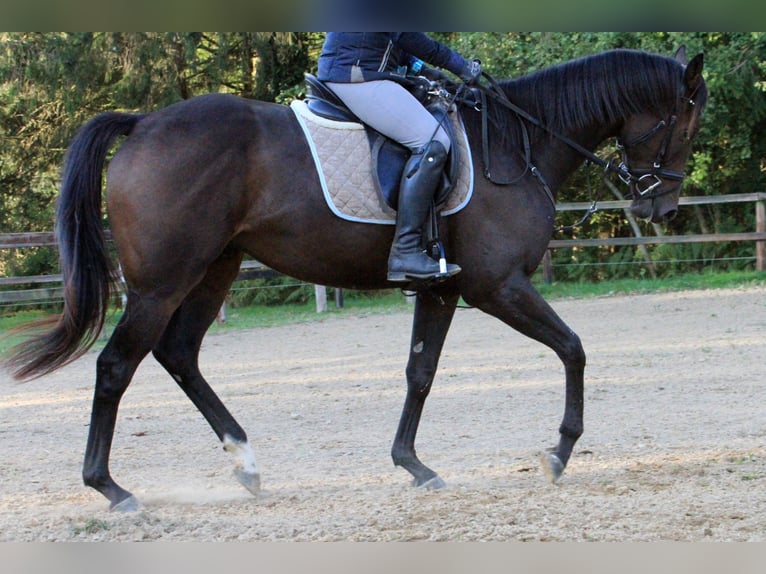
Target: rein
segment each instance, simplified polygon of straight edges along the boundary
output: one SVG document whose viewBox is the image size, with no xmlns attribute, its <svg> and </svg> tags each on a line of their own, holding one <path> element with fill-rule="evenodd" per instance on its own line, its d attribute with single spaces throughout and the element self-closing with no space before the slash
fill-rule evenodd
<svg viewBox="0 0 766 574">
<path fill-rule="evenodd" d="M 618 140 L 618 146 L 622 152 L 622 160 L 616 166 L 614 160 L 604 160 L 575 141 L 555 131 L 511 101 L 493 78 L 484 71 L 481 75 L 488 80 L 489 86 L 479 86 L 481 107 L 474 106 L 482 115 L 482 148 L 485 178 L 498 185 L 509 185 L 519 180 L 529 171 L 539 180 L 547 196 L 555 206 L 555 200 L 552 192 L 539 171 L 532 162 L 528 129 L 524 121 L 520 122 L 522 133 L 526 170 L 513 181 L 505 182 L 493 180 L 491 173 L 488 134 L 488 115 L 486 103 L 488 95 L 522 119 L 552 135 L 584 157 L 588 162 L 601 166 L 605 173 L 615 173 L 625 185 L 635 184 L 632 193 L 635 199 L 653 199 L 670 192 L 670 190 L 658 190 L 664 179 L 682 181 L 685 177 L 684 173 L 662 167 L 674 130 L 677 118 L 675 109 L 671 114 L 668 121 L 662 120 L 648 132 L 625 144 Z M 661 129 L 667 130 L 651 169 L 631 169 L 627 163 L 626 150 L 650 139 Z M 581 221 L 571 226 L 562 227 L 557 229 L 569 229 L 583 224 L 596 210 L 596 200 Z"/>
</svg>

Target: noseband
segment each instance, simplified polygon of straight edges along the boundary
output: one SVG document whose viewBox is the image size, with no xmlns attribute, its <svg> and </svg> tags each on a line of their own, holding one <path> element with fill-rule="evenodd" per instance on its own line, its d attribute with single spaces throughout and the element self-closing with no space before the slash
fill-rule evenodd
<svg viewBox="0 0 766 574">
<path fill-rule="evenodd" d="M 622 153 L 622 160 L 616 169 L 610 161 L 605 167 L 608 170 L 616 172 L 621 181 L 627 185 L 633 184 L 633 199 L 652 199 L 669 193 L 671 189 L 660 189 L 665 180 L 671 180 L 681 182 L 686 178 L 684 173 L 662 167 L 678 118 L 674 112 L 667 120 L 662 120 L 653 128 L 646 133 L 626 144 L 617 139 L 617 145 Z M 663 129 L 667 130 L 651 168 L 637 168 L 631 169 L 628 165 L 627 150 L 640 144 L 652 138 L 656 133 Z"/>
</svg>

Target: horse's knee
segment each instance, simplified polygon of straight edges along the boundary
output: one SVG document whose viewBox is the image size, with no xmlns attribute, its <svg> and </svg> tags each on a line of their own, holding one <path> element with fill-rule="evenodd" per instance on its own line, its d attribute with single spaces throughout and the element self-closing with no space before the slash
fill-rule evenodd
<svg viewBox="0 0 766 574">
<path fill-rule="evenodd" d="M 584 369 L 586 362 L 586 355 L 583 346 L 579 337 L 576 333 L 570 331 L 570 335 L 560 350 L 559 355 L 561 359 L 568 368 Z"/>
<path fill-rule="evenodd" d="M 429 394 L 436 371 L 436 367 L 414 366 L 409 366 L 405 369 L 409 392 L 419 396 L 424 399 Z"/>
</svg>

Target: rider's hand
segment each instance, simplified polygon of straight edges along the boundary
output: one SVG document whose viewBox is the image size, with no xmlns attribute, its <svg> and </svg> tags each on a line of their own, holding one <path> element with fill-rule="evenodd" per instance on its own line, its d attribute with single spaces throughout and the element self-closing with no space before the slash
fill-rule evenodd
<svg viewBox="0 0 766 574">
<path fill-rule="evenodd" d="M 471 61 L 466 60 L 463 68 L 460 74 L 460 78 L 467 84 L 470 85 L 476 83 L 481 76 L 482 69 L 480 59 L 475 59 Z"/>
</svg>

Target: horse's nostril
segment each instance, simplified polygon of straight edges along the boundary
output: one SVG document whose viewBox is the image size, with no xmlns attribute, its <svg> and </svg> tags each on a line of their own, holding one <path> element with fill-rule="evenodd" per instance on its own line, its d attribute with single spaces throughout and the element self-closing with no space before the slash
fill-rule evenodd
<svg viewBox="0 0 766 574">
<path fill-rule="evenodd" d="M 669 222 L 673 220 L 676 216 L 677 215 L 677 211 L 676 209 L 672 209 L 667 212 L 663 215 L 663 218 L 664 222 Z"/>
<path fill-rule="evenodd" d="M 642 201 L 640 202 L 634 201 L 630 208 L 631 212 L 636 218 L 641 219 L 649 219 L 652 215 L 651 202 L 646 202 Z"/>
</svg>

